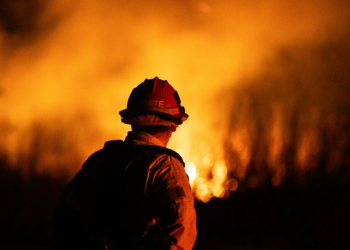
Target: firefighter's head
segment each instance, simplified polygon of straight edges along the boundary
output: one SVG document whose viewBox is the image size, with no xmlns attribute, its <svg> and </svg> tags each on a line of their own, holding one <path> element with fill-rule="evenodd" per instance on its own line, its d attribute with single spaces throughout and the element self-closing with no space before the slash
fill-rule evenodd
<svg viewBox="0 0 350 250">
<path fill-rule="evenodd" d="M 133 90 L 128 100 L 127 107 L 126 109 L 119 112 L 122 118 L 122 122 L 128 124 L 132 125 L 133 129 L 137 127 L 153 126 L 158 126 L 171 128 L 175 128 L 188 118 L 188 114 L 185 113 L 185 109 L 181 104 L 180 98 L 176 90 L 165 80 L 160 80 L 157 76 L 153 79 L 147 79 L 135 88 Z"/>
</svg>

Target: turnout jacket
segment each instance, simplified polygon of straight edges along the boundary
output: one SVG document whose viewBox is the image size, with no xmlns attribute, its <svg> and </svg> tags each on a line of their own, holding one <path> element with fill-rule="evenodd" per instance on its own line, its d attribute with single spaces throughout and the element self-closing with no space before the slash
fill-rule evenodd
<svg viewBox="0 0 350 250">
<path fill-rule="evenodd" d="M 54 226 L 57 236 L 56 249 L 112 249 L 135 250 L 147 249 L 172 250 L 179 249 L 188 250 L 192 249 L 197 235 L 196 224 L 196 215 L 194 207 L 194 200 L 182 160 L 175 152 L 165 148 L 159 140 L 151 135 L 143 132 L 129 132 L 125 141 L 114 141 L 106 142 L 103 149 L 92 154 L 84 164 L 82 168 L 67 186 L 56 208 L 54 215 Z"/>
</svg>

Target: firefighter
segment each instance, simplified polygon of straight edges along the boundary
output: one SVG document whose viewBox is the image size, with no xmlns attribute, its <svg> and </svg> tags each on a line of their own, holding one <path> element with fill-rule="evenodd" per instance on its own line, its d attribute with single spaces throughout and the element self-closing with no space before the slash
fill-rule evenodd
<svg viewBox="0 0 350 250">
<path fill-rule="evenodd" d="M 54 226 L 56 234 L 56 249 L 103 249 L 107 250 L 120 249 L 126 250 L 133 249 L 157 249 L 161 250 L 170 249 L 192 249 L 197 235 L 196 224 L 196 213 L 194 207 L 194 200 L 182 159 L 176 152 L 166 148 L 172 134 L 188 117 L 177 93 L 168 82 L 155 77 L 154 79 L 147 79 L 133 90 L 130 96 L 125 110 L 120 111 L 122 122 L 131 125 L 131 129 L 124 141 L 120 140 L 106 142 L 103 148 L 90 156 L 81 169 L 68 185 L 59 201 L 54 214 Z"/>
</svg>

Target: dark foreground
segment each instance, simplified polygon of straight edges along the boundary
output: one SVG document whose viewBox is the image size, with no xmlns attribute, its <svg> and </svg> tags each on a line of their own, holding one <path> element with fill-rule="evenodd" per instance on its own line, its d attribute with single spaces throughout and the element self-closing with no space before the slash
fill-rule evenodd
<svg viewBox="0 0 350 250">
<path fill-rule="evenodd" d="M 294 182 L 287 183 L 277 188 L 268 186 L 252 189 L 242 189 L 232 193 L 228 199 L 213 199 L 208 203 L 195 202 L 198 215 L 198 238 L 194 250 L 262 249 L 350 249 L 350 184 L 337 182 L 337 179 L 319 178 L 312 178 L 303 185 L 295 185 Z M 0 196 L 1 200 L 0 213 L 0 249 L 43 249 L 47 250 L 52 249 L 52 239 L 51 216 L 53 208 L 67 181 L 66 177 L 55 178 L 48 176 L 41 176 L 33 174 L 24 178 L 16 171 L 0 165 Z"/>
</svg>

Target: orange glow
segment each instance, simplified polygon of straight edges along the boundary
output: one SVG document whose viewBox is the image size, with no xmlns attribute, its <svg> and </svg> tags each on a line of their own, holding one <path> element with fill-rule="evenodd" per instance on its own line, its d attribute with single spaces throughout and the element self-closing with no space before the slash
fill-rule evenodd
<svg viewBox="0 0 350 250">
<path fill-rule="evenodd" d="M 5 25 L 0 25 L 0 150 L 4 151 L 13 166 L 22 167 L 24 173 L 32 171 L 57 174 L 68 172 L 71 177 L 80 168 L 82 162 L 93 152 L 101 148 L 106 140 L 124 138 L 129 128 L 120 122 L 119 111 L 125 108 L 130 91 L 146 78 L 158 77 L 169 81 L 179 93 L 190 119 L 180 126 L 168 146 L 179 152 L 186 162 L 186 168 L 193 191 L 197 199 L 207 203 L 212 197 L 225 198 L 245 181 L 249 187 L 257 187 L 266 177 L 273 186 L 280 186 L 291 161 L 297 172 L 314 171 L 318 164 L 323 145 L 321 133 L 328 125 L 327 136 L 334 139 L 334 150 L 329 153 L 334 165 L 327 167 L 329 171 L 341 164 L 343 151 L 348 140 L 347 136 L 339 133 L 338 116 L 323 115 L 320 107 L 306 109 L 298 100 L 302 88 L 295 90 L 294 85 L 300 80 L 306 86 L 316 83 L 311 89 L 313 94 L 322 92 L 310 72 L 302 72 L 302 79 L 290 80 L 299 75 L 283 64 L 288 60 L 279 52 L 280 48 L 315 47 L 326 42 L 341 40 L 348 30 L 344 22 L 349 20 L 350 7 L 344 3 L 335 4 L 331 1 L 212 1 L 167 1 L 162 4 L 156 1 L 46 1 L 36 15 L 32 24 L 19 23 L 23 27 L 16 32 L 6 29 Z M 318 65 L 305 55 L 296 53 L 303 65 Z M 295 145 L 295 155 L 286 161 L 286 150 Z M 294 125 L 293 112 L 301 107 L 300 114 Z M 277 81 L 277 91 L 272 86 Z M 266 75 L 271 77 L 264 81 Z"/>
</svg>

